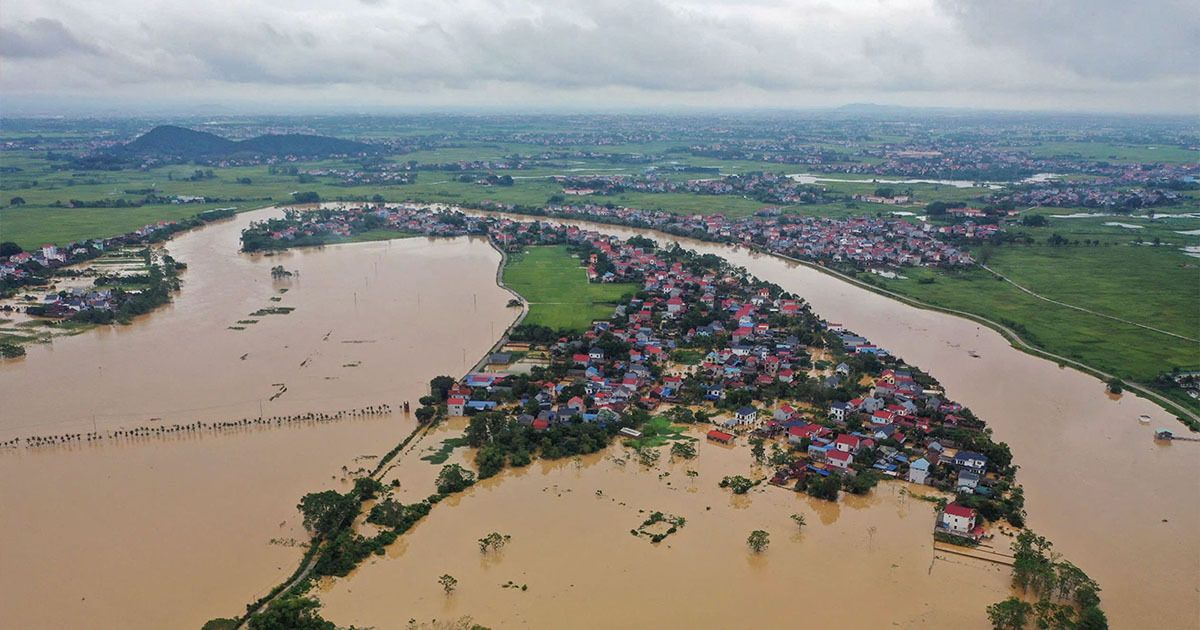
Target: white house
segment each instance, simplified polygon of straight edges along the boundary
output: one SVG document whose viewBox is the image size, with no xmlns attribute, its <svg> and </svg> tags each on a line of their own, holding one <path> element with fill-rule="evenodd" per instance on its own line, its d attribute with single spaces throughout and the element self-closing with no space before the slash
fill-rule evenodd
<svg viewBox="0 0 1200 630">
<path fill-rule="evenodd" d="M 735 416 L 740 424 L 751 424 L 757 420 L 757 411 L 752 407 L 743 407 L 735 412 Z"/>
<path fill-rule="evenodd" d="M 848 405 L 843 402 L 833 402 L 830 408 L 830 414 L 837 422 L 844 422 L 846 414 L 849 409 Z"/>
<path fill-rule="evenodd" d="M 825 461 L 830 465 L 839 469 L 844 470 L 848 469 L 852 460 L 852 456 L 847 452 L 839 450 L 831 450 L 826 453 Z"/>
<path fill-rule="evenodd" d="M 789 421 L 796 412 L 794 408 L 789 405 L 783 405 L 776 409 L 773 414 L 773 419 L 779 422 L 784 422 Z"/>
<path fill-rule="evenodd" d="M 850 454 L 856 453 L 861 444 L 861 439 L 854 435 L 842 434 L 837 437 L 834 441 L 834 448 L 838 451 Z"/>
<path fill-rule="evenodd" d="M 910 464 L 907 481 L 918 484 L 925 484 L 928 474 L 930 465 L 928 461 L 922 457 L 916 460 Z"/>
<path fill-rule="evenodd" d="M 970 533 L 975 528 L 976 522 L 976 510 L 956 504 L 951 504 L 946 506 L 942 513 L 941 522 L 942 527 L 951 531 L 966 534 Z"/>
<path fill-rule="evenodd" d="M 459 397 L 452 397 L 447 400 L 447 411 L 449 416 L 465 416 L 465 406 L 467 401 L 463 398 Z"/>
<path fill-rule="evenodd" d="M 984 474 L 987 464 L 987 458 L 981 454 L 968 451 L 959 451 L 954 458 L 954 464 L 961 468 L 980 475 Z"/>
</svg>

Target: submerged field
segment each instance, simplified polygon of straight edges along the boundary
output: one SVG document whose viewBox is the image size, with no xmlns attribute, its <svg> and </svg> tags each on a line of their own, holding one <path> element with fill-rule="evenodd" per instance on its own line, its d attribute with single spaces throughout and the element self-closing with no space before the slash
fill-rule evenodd
<svg viewBox="0 0 1200 630">
<path fill-rule="evenodd" d="M 526 299 L 530 306 L 530 312 L 524 323 L 550 327 L 557 330 L 582 330 L 587 328 L 593 320 L 611 318 L 617 302 L 624 294 L 635 292 L 636 286 L 627 284 L 596 284 L 587 282 L 586 273 L 578 258 L 573 257 L 563 246 L 529 247 L 524 253 L 511 255 L 503 275 L 504 282 Z"/>
</svg>

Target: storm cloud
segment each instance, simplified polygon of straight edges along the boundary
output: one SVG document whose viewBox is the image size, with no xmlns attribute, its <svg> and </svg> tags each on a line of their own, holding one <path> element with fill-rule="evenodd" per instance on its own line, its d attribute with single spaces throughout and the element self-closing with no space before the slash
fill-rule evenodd
<svg viewBox="0 0 1200 630">
<path fill-rule="evenodd" d="M 749 2 L 629 0 L 361 0 L 357 3 L 292 1 L 155 3 L 136 0 L 42 2 L 11 0 L 0 33 L 0 87 L 15 102 L 86 96 L 109 101 L 150 102 L 157 99 L 252 102 L 299 99 L 332 105 L 470 105 L 596 107 L 699 105 L 757 107 L 836 105 L 852 100 L 902 104 L 1137 111 L 1150 92 L 1159 111 L 1192 111 L 1196 95 L 1200 13 L 1193 3 L 1164 0 L 1140 3 L 1011 0 L 1003 3 L 969 0 L 762 0 Z"/>
</svg>

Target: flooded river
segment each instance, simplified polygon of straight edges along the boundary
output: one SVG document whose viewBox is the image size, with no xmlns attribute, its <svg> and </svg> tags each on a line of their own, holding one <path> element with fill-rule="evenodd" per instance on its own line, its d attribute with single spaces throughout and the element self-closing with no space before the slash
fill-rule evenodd
<svg viewBox="0 0 1200 630">
<path fill-rule="evenodd" d="M 608 225 L 570 222 L 624 237 L 641 234 L 722 256 L 759 277 L 805 297 L 820 316 L 843 324 L 940 379 L 950 396 L 970 407 L 993 428 L 997 439 L 1011 444 L 1020 482 L 1025 486 L 1029 527 L 1053 540 L 1056 549 L 1099 581 L 1112 627 L 1173 628 L 1200 627 L 1200 443 L 1156 443 L 1152 438 L 1154 426 L 1182 428 L 1172 416 L 1148 401 L 1128 395 L 1111 400 L 1098 379 L 1013 349 L 1001 335 L 974 322 L 932 311 L 918 309 L 856 287 L 812 268 L 749 250 Z M 1138 424 L 1142 413 L 1152 417 L 1151 425 Z"/>
<path fill-rule="evenodd" d="M 720 476 L 749 470 L 746 452 L 703 443 L 690 480 L 679 463 L 648 471 L 614 462 L 624 449 L 577 461 L 539 463 L 504 474 L 444 503 L 380 558 L 319 592 L 333 621 L 401 629 L 409 620 L 471 615 L 495 627 L 767 627 L 789 622 L 839 622 L 855 627 L 986 628 L 982 608 L 1006 595 L 1004 572 L 972 561 L 934 560 L 929 533 L 933 507 L 886 484 L 870 497 L 829 506 L 771 487 L 735 499 L 715 485 Z M 463 373 L 517 314 L 494 282 L 499 255 L 481 240 L 409 239 L 299 251 L 273 257 L 234 255 L 240 228 L 267 210 L 177 237 L 167 247 L 190 266 L 176 303 L 128 327 L 99 330 L 30 349 L 27 359 L 0 365 L 0 437 L 146 425 L 151 417 L 171 423 L 273 415 L 415 401 L 432 375 Z M 0 565 L 0 602 L 10 627 L 195 628 L 209 617 L 231 615 L 293 570 L 302 550 L 268 541 L 302 537 L 294 505 L 304 492 L 342 486 L 345 470 L 374 465 L 356 456 L 383 454 L 412 429 L 412 420 L 397 414 L 236 433 L 0 453 Z M 681 239 L 683 245 L 718 254 L 808 299 L 820 315 L 852 328 L 938 377 L 953 397 L 975 409 L 1012 448 L 1026 491 L 1030 525 L 1099 581 L 1113 627 L 1187 628 L 1200 616 L 1200 445 L 1155 445 L 1151 428 L 1176 422 L 1150 403 L 1128 396 L 1109 401 L 1100 381 L 1014 350 L 998 334 L 965 320 L 909 307 L 776 257 Z M 392 472 L 407 499 L 429 494 L 436 467 L 408 455 Z M 658 546 L 630 533 L 647 515 L 656 509 L 688 518 L 686 526 Z M 492 530 L 514 536 L 498 557 L 482 557 L 474 541 Z M 771 531 L 771 546 L 761 557 L 748 554 L 744 541 L 751 528 Z M 435 583 L 443 572 L 456 576 L 460 589 L 448 598 Z M 274 283 L 268 270 L 277 264 L 300 274 Z M 248 316 L 271 306 L 296 308 L 289 315 Z M 797 536 L 791 513 L 804 514 L 809 525 Z M 1155 419 L 1149 427 L 1137 424 L 1140 413 Z M 634 230 L 598 226 L 626 237 Z M 510 580 L 529 589 L 501 589 Z"/>
<path fill-rule="evenodd" d="M 190 265 L 175 303 L 125 327 L 106 328 L 32 347 L 24 360 L 0 364 L 0 438 L 74 431 L 106 430 L 198 420 L 224 421 L 266 415 L 335 411 L 385 403 L 394 407 L 423 395 L 431 376 L 463 373 L 518 314 L 504 305 L 511 296 L 494 284 L 500 255 L 483 240 L 418 238 L 300 250 L 271 257 L 235 255 L 242 227 L 275 211 L 258 211 L 179 236 L 167 244 L 171 254 Z M 305 492 L 342 486 L 343 468 L 373 467 L 375 460 L 354 458 L 385 453 L 413 429 L 413 419 L 397 414 L 346 419 L 326 424 L 88 444 L 0 453 L 0 626 L 14 628 L 197 628 L 211 617 L 233 615 L 293 571 L 303 549 L 270 543 L 271 539 L 305 539 L 294 505 Z M 249 313 L 270 307 L 295 307 L 290 314 L 251 317 Z M 277 264 L 298 274 L 274 283 L 269 270 Z"/>
</svg>

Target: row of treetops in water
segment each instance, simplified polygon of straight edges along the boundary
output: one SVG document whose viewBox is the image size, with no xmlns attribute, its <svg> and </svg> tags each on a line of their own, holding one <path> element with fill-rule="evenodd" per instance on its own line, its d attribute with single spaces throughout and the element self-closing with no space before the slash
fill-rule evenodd
<svg viewBox="0 0 1200 630">
<path fill-rule="evenodd" d="M 147 425 L 80 432 L 37 435 L 11 438 L 0 442 L 0 450 L 76 445 L 150 438 L 158 438 L 219 433 L 251 428 L 276 427 L 309 423 L 323 423 L 352 418 L 362 418 L 392 414 L 392 408 L 388 403 L 352 409 L 320 412 L 314 411 L 291 414 L 240 418 L 231 420 L 195 421 L 186 423 L 170 422 L 168 418 L 161 417 L 151 418 Z"/>
</svg>

